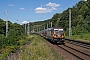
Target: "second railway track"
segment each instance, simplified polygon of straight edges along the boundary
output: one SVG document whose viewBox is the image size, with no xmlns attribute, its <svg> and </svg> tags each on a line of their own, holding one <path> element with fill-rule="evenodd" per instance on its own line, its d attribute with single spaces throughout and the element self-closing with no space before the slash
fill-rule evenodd
<svg viewBox="0 0 90 60">
<path fill-rule="evenodd" d="M 67 54 L 70 54 L 74 56 L 79 60 L 90 60 L 90 49 L 89 49 L 82 47 L 69 43 L 65 43 L 65 45 L 57 45 L 59 48 L 65 50 L 67 52 L 69 53 Z M 73 41 L 73 43 L 74 43 L 74 42 Z"/>
<path fill-rule="evenodd" d="M 79 46 L 90 50 L 90 42 L 88 42 L 77 40 L 66 39 L 66 41 L 64 42 L 71 44 Z"/>
</svg>

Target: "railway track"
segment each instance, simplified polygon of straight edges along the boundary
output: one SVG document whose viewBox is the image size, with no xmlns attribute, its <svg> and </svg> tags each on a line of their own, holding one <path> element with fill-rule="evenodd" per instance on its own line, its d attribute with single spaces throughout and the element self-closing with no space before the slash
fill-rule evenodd
<svg viewBox="0 0 90 60">
<path fill-rule="evenodd" d="M 89 43 L 84 42 L 86 43 L 82 42 L 78 41 L 80 42 L 77 41 L 69 40 L 68 39 L 66 43 L 65 41 L 65 45 L 56 45 L 61 49 L 62 49 L 67 52 L 69 53 L 67 54 L 70 54 L 74 56 L 79 60 L 90 60 L 90 47 Z"/>
<path fill-rule="evenodd" d="M 66 58 L 66 60 L 68 59 L 68 60 L 90 60 L 90 42 L 84 42 L 85 41 L 71 40 L 71 39 L 65 39 L 65 44 L 61 44 L 59 45 L 59 44 L 57 44 L 56 45 L 54 44 L 52 46 L 54 46 L 54 48 L 56 48 L 56 50 L 58 50 L 58 52 L 60 52 L 61 55 L 63 55 Z M 45 39 L 48 40 L 50 42 L 50 40 L 49 39 Z M 56 46 L 56 47 L 55 47 Z"/>
<path fill-rule="evenodd" d="M 64 42 L 69 43 L 75 45 L 88 49 L 90 49 L 90 42 L 81 41 L 77 40 L 65 39 L 66 41 Z"/>
</svg>

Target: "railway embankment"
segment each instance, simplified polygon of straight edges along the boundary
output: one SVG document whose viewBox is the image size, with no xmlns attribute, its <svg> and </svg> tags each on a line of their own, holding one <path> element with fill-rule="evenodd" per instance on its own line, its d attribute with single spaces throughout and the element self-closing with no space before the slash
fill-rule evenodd
<svg viewBox="0 0 90 60">
<path fill-rule="evenodd" d="M 34 35 L 34 37 L 31 43 L 29 42 L 25 45 L 21 47 L 20 46 L 20 50 L 17 50 L 16 53 L 12 53 L 9 57 L 8 55 L 8 59 L 7 57 L 6 60 L 64 60 L 64 56 L 63 58 L 60 54 L 57 53 L 59 52 L 57 52 L 50 46 L 46 40 L 41 37 L 37 35 Z"/>
<path fill-rule="evenodd" d="M 20 55 L 19 56 L 18 60 L 23 60 L 21 59 L 26 60 L 63 60 L 64 58 L 59 55 L 53 48 L 49 46 L 46 40 L 41 37 L 37 35 L 35 35 L 35 37 L 30 45 L 26 46 L 27 47 L 22 47 L 21 49 L 22 51 Z"/>
</svg>

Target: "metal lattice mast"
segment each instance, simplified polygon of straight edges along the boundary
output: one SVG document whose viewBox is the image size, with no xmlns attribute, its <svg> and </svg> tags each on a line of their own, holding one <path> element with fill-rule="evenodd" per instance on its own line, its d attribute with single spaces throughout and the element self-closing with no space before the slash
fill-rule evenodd
<svg viewBox="0 0 90 60">
<path fill-rule="evenodd" d="M 44 25 L 44 29 L 45 31 L 45 27 Z"/>
<path fill-rule="evenodd" d="M 47 24 L 47 30 L 48 28 L 48 22 Z"/>
<path fill-rule="evenodd" d="M 38 26 L 37 28 L 37 33 L 38 31 Z"/>
<path fill-rule="evenodd" d="M 25 35 L 26 33 L 26 22 L 25 24 Z"/>
<path fill-rule="evenodd" d="M 52 27 L 52 21 L 51 23 L 51 29 Z"/>
<path fill-rule="evenodd" d="M 71 25 L 71 9 L 69 9 L 69 36 L 72 36 L 72 32 Z"/>
<path fill-rule="evenodd" d="M 8 10 L 6 10 L 6 38 L 8 34 Z"/>
<path fill-rule="evenodd" d="M 30 34 L 29 23 L 28 21 L 28 36 Z"/>
</svg>

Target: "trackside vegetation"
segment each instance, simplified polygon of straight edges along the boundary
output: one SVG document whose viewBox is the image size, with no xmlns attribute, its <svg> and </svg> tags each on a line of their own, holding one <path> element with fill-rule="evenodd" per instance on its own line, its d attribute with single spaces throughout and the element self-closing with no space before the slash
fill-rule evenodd
<svg viewBox="0 0 90 60">
<path fill-rule="evenodd" d="M 67 36 L 66 38 L 74 39 L 77 40 L 81 40 L 85 41 L 90 42 L 90 32 L 89 34 L 85 34 L 79 35 L 74 35 L 70 37 Z"/>
<path fill-rule="evenodd" d="M 0 52 L 2 55 L 0 58 L 0 60 L 2 60 L 8 57 L 11 53 L 15 53 L 17 49 L 21 48 L 23 46 L 28 42 L 34 38 L 31 36 L 32 37 L 28 36 L 24 36 L 26 35 L 22 36 L 25 38 L 21 38 L 23 39 L 17 41 L 18 44 L 16 44 L 10 43 L 13 45 L 8 45 L 4 47 L 6 48 L 2 48 L 0 51 Z M 14 43 L 15 43 L 15 42 L 14 41 Z"/>
<path fill-rule="evenodd" d="M 23 25 L 21 25 L 16 23 L 12 23 L 9 21 L 8 20 L 8 25 L 9 29 L 8 30 L 8 34 L 6 38 L 5 30 L 6 32 L 6 28 L 5 21 L 1 19 L 0 20 L 0 60 L 2 60 L 8 56 L 10 54 L 14 52 L 19 48 L 21 47 L 19 46 L 22 46 L 26 44 L 30 39 L 26 37 L 29 37 L 25 34 Z"/>
<path fill-rule="evenodd" d="M 34 38 L 31 44 L 30 44 L 26 47 L 22 47 L 21 49 L 22 51 L 20 55 L 18 60 L 64 60 L 64 57 L 63 57 L 59 54 L 52 48 L 48 45 L 47 41 L 45 40 L 41 37 L 37 35 L 33 35 L 34 37 Z"/>
</svg>

